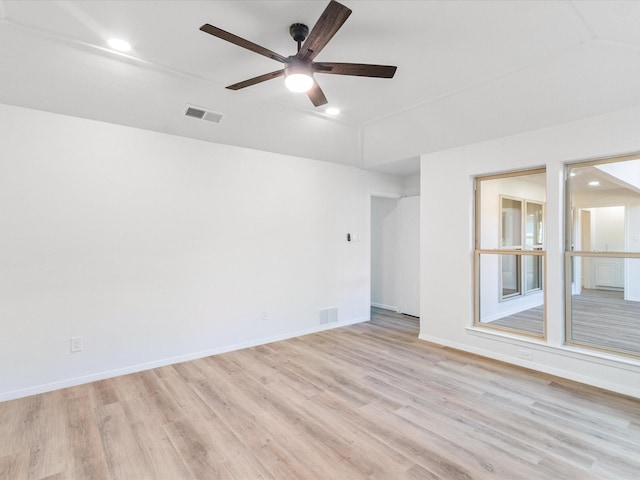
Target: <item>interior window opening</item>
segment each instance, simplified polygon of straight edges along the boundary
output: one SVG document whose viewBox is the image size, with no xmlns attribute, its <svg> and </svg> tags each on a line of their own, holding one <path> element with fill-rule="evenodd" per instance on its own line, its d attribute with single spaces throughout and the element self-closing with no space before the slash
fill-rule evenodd
<svg viewBox="0 0 640 480">
<path fill-rule="evenodd" d="M 566 167 L 566 270 L 566 343 L 625 355 L 640 356 L 640 155 L 620 158 L 572 164 Z"/>
<path fill-rule="evenodd" d="M 546 192 L 546 176 L 544 169 L 476 178 L 476 235 L 475 262 L 475 325 L 540 337 L 546 336 L 544 279 L 546 254 L 544 246 Z"/>
</svg>

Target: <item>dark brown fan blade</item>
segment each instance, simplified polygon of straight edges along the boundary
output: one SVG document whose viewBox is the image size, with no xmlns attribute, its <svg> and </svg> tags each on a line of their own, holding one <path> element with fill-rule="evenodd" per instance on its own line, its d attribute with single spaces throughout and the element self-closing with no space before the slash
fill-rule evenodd
<svg viewBox="0 0 640 480">
<path fill-rule="evenodd" d="M 247 87 L 284 75 L 284 69 L 275 71 L 252 78 L 226 87 L 228 89 L 234 90 L 238 90 Z"/>
<path fill-rule="evenodd" d="M 387 78 L 393 78 L 397 68 L 396 66 L 365 64 L 346 63 L 314 62 L 312 65 L 313 70 L 318 73 L 368 77 Z"/>
<path fill-rule="evenodd" d="M 272 59 L 282 63 L 287 63 L 287 58 L 261 46 L 209 24 L 205 24 L 199 28 L 204 32 L 254 52 Z"/>
<path fill-rule="evenodd" d="M 298 58 L 306 61 L 310 61 L 314 59 L 326 45 L 340 28 L 352 12 L 350 9 L 339 3 L 334 0 L 331 1 L 322 14 L 309 34 L 297 55 Z"/>
<path fill-rule="evenodd" d="M 313 86 L 307 93 L 309 98 L 312 102 L 315 107 L 321 106 L 327 104 L 328 101 L 318 83 L 314 80 Z"/>
</svg>

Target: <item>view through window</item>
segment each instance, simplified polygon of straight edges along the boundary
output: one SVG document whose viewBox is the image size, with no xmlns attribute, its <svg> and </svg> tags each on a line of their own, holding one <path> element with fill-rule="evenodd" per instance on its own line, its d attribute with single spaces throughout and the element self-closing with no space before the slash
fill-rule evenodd
<svg viewBox="0 0 640 480">
<path fill-rule="evenodd" d="M 566 277 L 566 331 L 567 343 L 636 356 L 640 356 L 640 156 L 598 161 L 569 165 L 566 169 L 567 188 Z"/>
<path fill-rule="evenodd" d="M 544 168 L 522 172 L 476 178 L 475 314 L 475 325 L 541 337 L 545 337 L 544 280 L 545 251 L 544 246 L 546 187 L 546 176 Z"/>
</svg>

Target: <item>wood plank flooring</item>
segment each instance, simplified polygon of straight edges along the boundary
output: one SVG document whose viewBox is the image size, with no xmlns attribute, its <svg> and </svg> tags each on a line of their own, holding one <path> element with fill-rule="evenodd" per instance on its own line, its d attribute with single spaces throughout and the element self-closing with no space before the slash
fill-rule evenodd
<svg viewBox="0 0 640 480">
<path fill-rule="evenodd" d="M 572 312 L 571 337 L 573 341 L 611 349 L 620 350 L 634 354 L 640 354 L 640 302 L 624 300 L 624 293 L 620 291 L 583 289 L 581 293 L 572 296 Z M 491 325 L 505 327 L 530 333 L 543 334 L 543 306 L 539 306 L 491 322 Z"/>
<path fill-rule="evenodd" d="M 21 399 L 0 404 L 0 478 L 10 480 L 161 479 L 394 479 L 638 479 L 640 474 L 640 401 L 557 378 L 440 347 L 418 340 L 418 319 L 376 310 L 370 322 Z"/>
<path fill-rule="evenodd" d="M 493 321 L 488 323 L 495 326 L 500 326 L 539 335 L 543 335 L 544 331 L 544 305 L 540 305 Z"/>
<path fill-rule="evenodd" d="M 572 318 L 571 331 L 573 340 L 640 354 L 640 302 L 624 300 L 624 292 L 620 291 L 596 290 L 583 289 L 580 295 L 572 295 Z"/>
</svg>

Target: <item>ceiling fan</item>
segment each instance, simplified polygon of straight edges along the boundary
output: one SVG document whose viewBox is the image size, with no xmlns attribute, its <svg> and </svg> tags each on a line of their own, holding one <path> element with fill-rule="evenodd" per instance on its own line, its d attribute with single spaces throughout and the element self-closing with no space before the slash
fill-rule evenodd
<svg viewBox="0 0 640 480">
<path fill-rule="evenodd" d="M 383 78 L 392 78 L 396 72 L 397 66 L 348 63 L 322 62 L 314 62 L 316 57 L 341 27 L 353 11 L 334 0 L 331 0 L 311 31 L 304 24 L 296 23 L 290 26 L 290 34 L 297 43 L 298 51 L 296 55 L 285 57 L 268 49 L 209 24 L 203 25 L 200 30 L 239 46 L 284 64 L 284 68 L 233 84 L 225 88 L 233 90 L 238 90 L 285 75 L 285 83 L 290 90 L 307 93 L 314 106 L 318 107 L 327 103 L 327 99 L 312 74 L 316 73 Z"/>
</svg>

